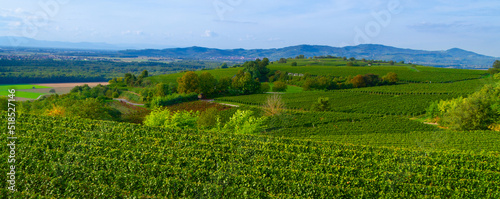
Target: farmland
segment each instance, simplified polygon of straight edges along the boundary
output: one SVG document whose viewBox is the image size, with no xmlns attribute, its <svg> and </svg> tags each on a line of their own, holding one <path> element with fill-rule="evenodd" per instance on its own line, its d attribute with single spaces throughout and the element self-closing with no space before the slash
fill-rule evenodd
<svg viewBox="0 0 500 199">
<path fill-rule="evenodd" d="M 5 96 L 9 95 L 8 89 L 16 89 L 16 98 L 25 98 L 26 100 L 35 99 L 42 95 L 51 95 L 50 90 L 54 89 L 56 94 L 64 94 L 69 93 L 71 89 L 77 86 L 86 84 L 93 87 L 99 84 L 106 85 L 108 82 L 99 82 L 95 83 L 89 82 L 91 83 L 63 83 L 41 84 L 24 84 L 0 85 L 0 96 Z"/>
<path fill-rule="evenodd" d="M 387 62 L 373 63 L 357 60 L 354 67 L 340 58 L 324 59 L 288 59 L 287 63 L 269 62 L 267 76 L 259 76 L 270 81 L 259 82 L 248 72 L 237 72 L 243 70 L 266 71 L 259 60 L 252 66 L 207 70 L 150 76 L 131 74 L 116 78 L 107 85 L 94 87 L 78 87 L 66 96 L 56 96 L 27 103 L 18 102 L 19 113 L 16 117 L 16 123 L 17 191 L 13 193 L 6 189 L 7 181 L 0 181 L 0 195 L 18 198 L 353 198 L 420 198 L 424 197 L 457 198 L 500 198 L 500 135 L 493 124 L 490 129 L 468 130 L 453 130 L 439 122 L 433 123 L 428 116 L 433 102 L 445 102 L 479 95 L 478 90 L 493 95 L 500 93 L 497 79 L 483 71 L 436 68 L 399 63 L 392 65 Z M 334 82 L 337 87 L 307 88 L 296 85 L 323 78 L 327 81 Z M 145 103 L 144 108 L 111 100 L 112 96 Z M 287 85 L 287 90 L 275 93 L 261 88 L 265 83 L 272 89 L 278 83 Z M 355 86 L 352 76 L 364 80 L 369 78 L 376 79 L 372 85 Z M 0 164 L 0 172 L 9 173 L 9 163 L 3 160 Z M 224 77 L 230 77 L 223 90 L 219 80 Z M 198 100 L 200 93 L 207 94 L 208 99 Z M 397 79 L 390 82 L 388 77 L 392 72 Z M 5 149 L 1 156 L 6 160 L 9 155 Z M 0 119 L 8 121 L 7 114 L 1 114 Z M 8 123 L 2 122 L 0 128 L 7 129 Z M 211 83 L 207 88 L 198 82 Z M 232 103 L 240 105 L 235 107 L 223 105 Z M 2 134 L 0 139 L 7 140 L 7 134 Z M 18 87 L 31 89 L 31 84 Z M 498 105 L 488 105 L 493 111 Z M 488 101 L 496 102 L 495 96 Z M 190 89 L 194 92 L 179 92 Z"/>
<path fill-rule="evenodd" d="M 51 87 L 34 85 L 26 84 L 14 84 L 12 85 L 0 85 L 0 96 L 5 96 L 9 95 L 8 89 L 13 89 L 20 90 L 25 89 L 33 89 L 34 86 L 37 89 L 49 88 Z M 48 93 L 38 92 L 33 92 L 17 91 L 16 94 L 17 97 L 25 98 L 34 99 L 38 98 L 40 95 L 44 95 Z"/>
</svg>

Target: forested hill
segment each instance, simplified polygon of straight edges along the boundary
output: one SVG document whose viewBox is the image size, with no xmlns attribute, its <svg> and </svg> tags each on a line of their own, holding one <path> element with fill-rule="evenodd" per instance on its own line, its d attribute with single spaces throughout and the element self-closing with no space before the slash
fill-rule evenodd
<svg viewBox="0 0 500 199">
<path fill-rule="evenodd" d="M 358 59 L 383 60 L 405 61 L 417 64 L 443 67 L 466 68 L 489 68 L 492 64 L 498 58 L 482 55 L 476 53 L 455 48 L 444 51 L 430 51 L 406 49 L 374 44 L 362 44 L 364 45 L 342 47 L 342 48 L 326 46 L 312 45 L 303 45 L 274 49 L 254 49 L 250 50 L 240 49 L 220 49 L 199 47 L 179 48 L 171 48 L 160 50 L 156 49 L 136 50 L 131 50 L 119 51 L 123 54 L 137 56 L 158 56 L 176 58 L 211 59 L 222 60 L 251 60 L 257 58 L 267 57 L 274 61 L 280 58 L 285 58 L 294 57 L 298 55 L 304 55 L 308 57 L 329 55 L 341 57 L 354 57 Z"/>
</svg>

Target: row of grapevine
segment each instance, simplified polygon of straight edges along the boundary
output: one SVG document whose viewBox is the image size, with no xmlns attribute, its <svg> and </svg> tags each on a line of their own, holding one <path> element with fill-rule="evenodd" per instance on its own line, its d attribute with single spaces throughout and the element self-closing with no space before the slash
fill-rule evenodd
<svg viewBox="0 0 500 199">
<path fill-rule="evenodd" d="M 418 66 L 414 69 L 407 66 L 384 66 L 362 67 L 345 67 L 322 65 L 301 66 L 297 67 L 286 65 L 269 65 L 268 67 L 273 70 L 279 70 L 294 73 L 301 73 L 303 74 L 308 73 L 314 75 L 329 75 L 341 77 L 355 76 L 361 74 L 368 74 L 370 73 L 382 76 L 390 72 L 396 73 L 402 82 L 412 82 L 416 83 L 423 82 L 441 83 L 454 82 L 465 80 L 471 80 L 480 78 L 487 73 L 486 71 L 474 70 L 451 69 L 445 68 L 423 67 Z"/>
<path fill-rule="evenodd" d="M 418 94 L 410 95 L 406 94 L 400 95 L 389 95 L 366 92 L 335 91 L 333 92 L 308 92 L 284 94 L 282 97 L 288 109 L 304 110 L 308 110 L 311 108 L 311 104 L 315 103 L 319 97 L 328 97 L 329 99 L 332 111 L 364 113 L 389 115 L 410 116 L 414 116 L 424 114 L 432 101 L 446 100 L 458 97 L 461 95 L 454 94 L 438 95 L 440 94 L 430 95 L 422 95 Z M 260 95 L 240 96 L 216 98 L 216 100 L 223 102 L 233 102 L 250 105 L 259 105 L 263 104 L 269 95 L 265 94 L 258 94 Z"/>
<path fill-rule="evenodd" d="M 298 140 L 266 135 L 238 135 L 230 133 L 195 131 L 173 131 L 167 129 L 120 123 L 27 115 L 20 115 L 17 123 L 19 135 L 17 173 L 17 197 L 94 198 L 138 197 L 143 198 L 292 198 L 396 197 L 415 198 L 423 195 L 443 197 L 485 197 L 500 198 L 499 153 L 491 152 L 482 154 L 455 152 L 423 151 L 405 149 Z M 7 181 L 0 181 L 0 193 L 4 199 L 10 193 L 5 189 Z M 7 172 L 7 161 L 1 161 L 0 172 Z M 7 151 L 1 151 L 2 160 L 8 156 Z"/>
</svg>

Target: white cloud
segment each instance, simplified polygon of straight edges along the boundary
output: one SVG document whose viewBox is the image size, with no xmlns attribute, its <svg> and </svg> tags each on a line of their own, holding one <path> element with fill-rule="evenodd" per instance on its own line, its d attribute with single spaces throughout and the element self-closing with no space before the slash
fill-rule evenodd
<svg viewBox="0 0 500 199">
<path fill-rule="evenodd" d="M 205 37 L 216 37 L 218 34 L 211 30 L 205 30 L 205 32 L 200 36 Z"/>
<path fill-rule="evenodd" d="M 144 35 L 144 32 L 141 30 L 134 30 L 136 31 L 129 30 L 125 30 L 127 31 L 122 31 L 121 34 L 124 35 L 128 35 L 139 36 Z"/>
</svg>

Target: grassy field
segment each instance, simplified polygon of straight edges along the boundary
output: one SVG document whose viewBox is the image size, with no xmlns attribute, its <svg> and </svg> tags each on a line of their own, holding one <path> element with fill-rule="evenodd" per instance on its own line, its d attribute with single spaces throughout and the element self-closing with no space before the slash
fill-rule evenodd
<svg viewBox="0 0 500 199">
<path fill-rule="evenodd" d="M 0 96 L 7 96 L 10 94 L 8 90 L 12 89 L 16 89 L 16 98 L 17 97 L 25 98 L 34 99 L 38 98 L 40 95 L 45 95 L 50 93 L 27 92 L 21 91 L 17 91 L 17 90 L 28 89 L 33 89 L 34 86 L 36 89 L 49 88 L 51 87 L 27 84 L 13 84 L 11 85 L 0 85 Z"/>
</svg>

